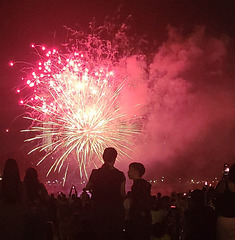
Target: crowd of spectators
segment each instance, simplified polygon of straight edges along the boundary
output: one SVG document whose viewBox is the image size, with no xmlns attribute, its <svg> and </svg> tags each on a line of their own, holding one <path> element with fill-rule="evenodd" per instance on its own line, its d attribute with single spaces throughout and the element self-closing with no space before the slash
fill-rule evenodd
<svg viewBox="0 0 235 240">
<path fill-rule="evenodd" d="M 151 195 L 151 184 L 142 178 L 145 172 L 143 164 L 134 162 L 129 165 L 128 177 L 134 181 L 130 192 L 125 193 L 125 177 L 122 172 L 113 167 L 116 157 L 109 148 L 104 156 L 104 164 L 101 168 L 93 170 L 87 185 L 79 196 L 75 186 L 73 185 L 68 196 L 61 192 L 56 197 L 53 193 L 49 196 L 45 187 L 39 180 L 36 169 L 30 168 L 26 170 L 23 181 L 21 181 L 17 162 L 13 159 L 8 159 L 4 165 L 3 178 L 0 184 L 0 240 L 97 240 L 101 239 L 106 240 L 190 240 L 228 240 L 235 239 L 235 163 L 230 169 L 229 175 L 221 180 L 216 188 L 207 186 L 202 189 L 196 189 L 187 193 L 173 193 L 169 196 L 163 196 L 159 192 L 156 197 Z"/>
</svg>

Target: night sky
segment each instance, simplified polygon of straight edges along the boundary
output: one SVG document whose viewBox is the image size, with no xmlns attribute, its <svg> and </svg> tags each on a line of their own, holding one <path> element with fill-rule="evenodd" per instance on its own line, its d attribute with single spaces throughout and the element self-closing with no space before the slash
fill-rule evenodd
<svg viewBox="0 0 235 240">
<path fill-rule="evenodd" d="M 17 87 L 22 84 L 21 80 L 23 64 L 18 64 L 11 69 L 8 64 L 11 60 L 16 61 L 32 62 L 36 59 L 30 47 L 31 43 L 44 44 L 51 47 L 58 46 L 66 40 L 66 31 L 64 25 L 76 30 L 87 30 L 90 21 L 95 17 L 97 25 L 102 24 L 106 16 L 111 17 L 114 13 L 118 12 L 120 22 L 125 20 L 129 14 L 133 16 L 130 24 L 133 35 L 145 36 L 149 43 L 154 43 L 156 48 L 152 53 L 155 57 L 150 68 L 152 72 L 151 79 L 154 83 L 156 66 L 162 65 L 158 71 L 165 71 L 164 64 L 168 65 L 170 70 L 167 79 L 161 78 L 158 84 L 158 90 L 166 88 L 169 93 L 167 98 L 168 104 L 165 109 L 170 108 L 169 104 L 191 104 L 190 111 L 186 110 L 180 115 L 182 111 L 178 109 L 173 113 L 167 115 L 162 106 L 166 103 L 166 98 L 161 98 L 162 104 L 157 103 L 155 95 L 151 96 L 156 115 L 148 114 L 147 132 L 153 130 L 155 136 L 146 135 L 148 145 L 147 150 L 153 152 L 147 158 L 143 148 L 137 151 L 138 155 L 134 159 L 145 162 L 151 176 L 164 173 L 177 176 L 210 176 L 220 174 L 224 162 L 235 162 L 235 107 L 234 103 L 235 89 L 234 73 L 235 55 L 234 39 L 235 35 L 235 13 L 234 1 L 218 0 L 198 0 L 194 1 L 184 0 L 125 0 L 106 0 L 94 1 L 85 0 L 57 1 L 19 0 L 0 0 L 0 25 L 1 29 L 0 44 L 0 60 L 1 94 L 0 109 L 1 113 L 0 126 L 0 173 L 6 158 L 13 157 L 18 159 L 21 171 L 34 162 L 31 157 L 26 156 L 27 146 L 24 142 L 25 135 L 19 132 L 23 129 L 27 128 L 30 124 L 21 117 L 25 110 L 18 104 L 19 98 L 15 91 Z M 170 50 L 183 48 L 190 64 L 179 65 L 173 63 Z M 176 93 L 172 84 L 175 74 L 177 70 L 176 88 L 186 89 Z M 178 126 L 183 130 L 178 132 L 174 130 Z M 167 59 L 163 52 L 163 47 L 168 55 Z M 168 150 L 163 150 L 163 143 L 167 146 Z M 195 48 L 198 52 L 197 54 L 191 49 Z M 179 74 L 183 81 L 178 80 Z M 199 50 L 205 55 L 200 55 Z M 180 124 L 176 124 L 177 118 Z M 163 139 L 161 144 L 159 138 Z M 190 131 L 194 127 L 194 132 Z M 189 131 L 184 129 L 188 127 Z M 168 97 L 172 94 L 172 98 Z"/>
</svg>

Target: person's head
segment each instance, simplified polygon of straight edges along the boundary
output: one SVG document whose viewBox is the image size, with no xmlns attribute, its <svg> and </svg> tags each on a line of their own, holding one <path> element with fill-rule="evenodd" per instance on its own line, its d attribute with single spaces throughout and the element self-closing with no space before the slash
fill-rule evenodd
<svg viewBox="0 0 235 240">
<path fill-rule="evenodd" d="M 234 183 L 235 183 L 235 163 L 233 163 L 230 168 L 229 171 L 228 176 L 228 180 Z"/>
<path fill-rule="evenodd" d="M 12 181 L 16 182 L 20 182 L 20 177 L 18 165 L 15 159 L 8 159 L 5 164 L 4 166 L 3 175 L 3 183 L 10 181 L 12 182 Z"/>
<path fill-rule="evenodd" d="M 27 169 L 25 174 L 24 181 L 24 182 L 33 183 L 38 183 L 38 177 L 37 170 L 35 168 L 31 167 Z"/>
<path fill-rule="evenodd" d="M 27 198 L 31 200 L 32 201 L 37 198 L 39 185 L 40 186 L 38 178 L 37 170 L 34 168 L 31 167 L 26 170 L 24 180 L 23 182 L 26 190 L 27 196 Z"/>
<path fill-rule="evenodd" d="M 142 163 L 134 162 L 129 165 L 128 177 L 133 180 L 141 178 L 144 174 L 145 172 L 145 168 L 143 164 Z"/>
<path fill-rule="evenodd" d="M 161 198 L 162 195 L 161 192 L 158 192 L 157 194 L 157 198 Z"/>
<path fill-rule="evenodd" d="M 113 164 L 114 164 L 117 156 L 117 152 L 116 149 L 112 148 L 113 147 L 109 147 L 105 149 L 103 155 L 103 157 L 104 163 Z"/>
<path fill-rule="evenodd" d="M 192 207 L 204 205 L 205 197 L 204 193 L 203 191 L 199 189 L 196 189 L 192 191 L 189 195 L 189 207 Z"/>
<path fill-rule="evenodd" d="M 4 201 L 8 203 L 14 203 L 21 199 L 20 183 L 21 185 L 19 170 L 16 160 L 12 159 L 8 159 L 5 164 L 4 166 L 2 182 L 2 196 Z"/>
</svg>

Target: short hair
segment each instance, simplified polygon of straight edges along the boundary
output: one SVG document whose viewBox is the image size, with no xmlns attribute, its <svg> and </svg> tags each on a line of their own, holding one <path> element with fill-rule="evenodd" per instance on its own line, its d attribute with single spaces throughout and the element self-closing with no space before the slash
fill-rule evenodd
<svg viewBox="0 0 235 240">
<path fill-rule="evenodd" d="M 116 160 L 117 154 L 117 153 L 116 149 L 112 148 L 113 147 L 109 147 L 105 149 L 103 155 L 103 159 L 105 163 L 110 163 Z"/>
<path fill-rule="evenodd" d="M 145 172 L 145 168 L 143 164 L 138 162 L 134 162 L 130 164 L 129 167 L 131 167 L 138 171 L 138 172 L 141 178 L 143 176 Z"/>
</svg>

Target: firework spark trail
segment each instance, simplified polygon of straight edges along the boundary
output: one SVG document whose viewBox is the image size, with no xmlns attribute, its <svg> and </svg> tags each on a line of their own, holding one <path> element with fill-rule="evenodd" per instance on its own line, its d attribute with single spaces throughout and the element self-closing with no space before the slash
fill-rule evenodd
<svg viewBox="0 0 235 240">
<path fill-rule="evenodd" d="M 101 66 L 91 61 L 84 53 L 74 52 L 64 55 L 61 54 L 55 49 L 46 53 L 44 58 L 41 54 L 38 66 L 27 79 L 27 83 L 28 87 L 32 88 L 33 96 L 27 97 L 22 103 L 30 109 L 30 117 L 26 117 L 33 122 L 31 127 L 23 132 L 32 132 L 37 135 L 26 140 L 28 142 L 38 142 L 38 144 L 29 154 L 36 151 L 45 152 L 44 157 L 37 163 L 39 164 L 44 161 L 50 156 L 57 155 L 47 174 L 48 175 L 52 170 L 60 172 L 63 166 L 66 166 L 64 177 L 65 180 L 68 173 L 70 158 L 76 157 L 80 172 L 81 177 L 85 176 L 87 179 L 87 168 L 94 166 L 100 161 L 102 161 L 102 155 L 104 148 L 111 146 L 116 148 L 121 156 L 129 156 L 127 152 L 130 150 L 131 141 L 134 135 L 138 134 L 139 130 L 133 119 L 128 119 L 126 113 L 119 105 L 119 96 L 121 91 L 125 84 L 125 79 L 121 84 L 117 84 L 117 78 L 109 65 Z"/>
</svg>

